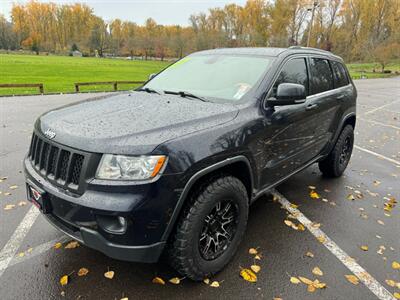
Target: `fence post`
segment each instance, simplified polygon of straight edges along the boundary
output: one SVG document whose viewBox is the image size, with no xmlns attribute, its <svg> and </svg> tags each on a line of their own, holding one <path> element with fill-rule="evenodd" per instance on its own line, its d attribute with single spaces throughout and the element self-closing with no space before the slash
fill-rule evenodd
<svg viewBox="0 0 400 300">
<path fill-rule="evenodd" d="M 43 84 L 40 84 L 39 87 L 40 93 L 43 94 L 44 94 L 44 89 Z"/>
<path fill-rule="evenodd" d="M 114 91 L 117 91 L 117 88 L 118 82 L 114 82 Z"/>
<path fill-rule="evenodd" d="M 75 83 L 75 90 L 78 94 L 79 90 L 80 92 L 79 88 L 79 84 L 77 83 Z"/>
</svg>

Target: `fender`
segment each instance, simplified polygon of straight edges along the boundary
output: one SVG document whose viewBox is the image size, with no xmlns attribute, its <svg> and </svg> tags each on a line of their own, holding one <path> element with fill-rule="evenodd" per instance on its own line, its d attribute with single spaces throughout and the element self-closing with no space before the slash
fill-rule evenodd
<svg viewBox="0 0 400 300">
<path fill-rule="evenodd" d="M 337 126 L 338 130 L 336 130 L 335 134 L 332 140 L 328 145 L 326 148 L 326 151 L 323 151 L 322 154 L 324 159 L 331 151 L 336 144 L 338 138 L 344 127 L 344 125 L 349 118 L 352 117 L 356 117 L 356 113 L 354 112 L 350 112 L 352 113 L 349 113 L 343 118 L 342 119 L 339 126 L 338 127 Z"/>
<path fill-rule="evenodd" d="M 243 162 L 247 165 L 250 175 L 251 190 L 253 194 L 254 187 L 253 174 L 251 166 L 248 158 L 243 155 L 231 157 L 207 167 L 199 171 L 192 176 L 187 182 L 178 200 L 170 220 L 164 233 L 161 240 L 166 241 L 171 233 L 177 220 L 185 202 L 189 192 L 196 182 L 203 177 L 208 174 L 221 168 L 237 162 Z"/>
</svg>

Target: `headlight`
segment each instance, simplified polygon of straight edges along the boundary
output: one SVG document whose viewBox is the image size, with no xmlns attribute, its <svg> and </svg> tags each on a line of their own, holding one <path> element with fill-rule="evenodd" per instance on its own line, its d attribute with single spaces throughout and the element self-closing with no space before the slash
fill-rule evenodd
<svg viewBox="0 0 400 300">
<path fill-rule="evenodd" d="M 161 172 L 166 161 L 166 156 L 127 156 L 119 155 L 105 154 L 102 158 L 95 177 L 99 179 L 118 180 L 142 180 L 151 179 L 157 176 Z"/>
</svg>

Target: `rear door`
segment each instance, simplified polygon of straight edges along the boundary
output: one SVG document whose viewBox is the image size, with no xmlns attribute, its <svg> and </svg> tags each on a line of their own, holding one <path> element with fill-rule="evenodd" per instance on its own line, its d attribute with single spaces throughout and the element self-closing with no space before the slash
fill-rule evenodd
<svg viewBox="0 0 400 300">
<path fill-rule="evenodd" d="M 307 98 L 307 108 L 310 113 L 312 112 L 313 122 L 314 126 L 313 131 L 313 137 L 312 156 L 314 157 L 321 153 L 324 147 L 328 144 L 335 132 L 336 119 L 340 106 L 340 99 L 338 99 L 339 95 L 335 89 L 334 78 L 329 60 L 323 57 L 310 57 L 308 58 L 310 73 L 310 94 Z"/>
</svg>

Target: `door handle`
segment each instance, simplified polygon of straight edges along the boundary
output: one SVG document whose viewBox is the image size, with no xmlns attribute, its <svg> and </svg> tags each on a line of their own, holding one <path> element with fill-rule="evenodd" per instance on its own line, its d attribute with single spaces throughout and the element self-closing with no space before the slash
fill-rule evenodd
<svg viewBox="0 0 400 300">
<path fill-rule="evenodd" d="M 341 96 L 337 96 L 336 99 L 338 100 L 342 100 L 346 97 L 343 95 L 339 95 Z"/>
<path fill-rule="evenodd" d="M 319 106 L 316 104 L 311 104 L 307 106 L 306 105 L 306 110 L 312 110 L 317 108 Z"/>
</svg>

